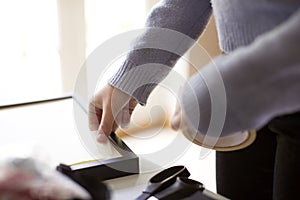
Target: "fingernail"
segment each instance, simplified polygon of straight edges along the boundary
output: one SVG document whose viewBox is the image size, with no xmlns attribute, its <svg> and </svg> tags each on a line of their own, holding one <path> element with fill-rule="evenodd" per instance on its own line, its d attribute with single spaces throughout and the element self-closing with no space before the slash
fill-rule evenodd
<svg viewBox="0 0 300 200">
<path fill-rule="evenodd" d="M 105 143 L 107 140 L 108 139 L 106 135 L 105 134 L 100 132 L 97 137 L 97 141 L 100 143 Z"/>
</svg>

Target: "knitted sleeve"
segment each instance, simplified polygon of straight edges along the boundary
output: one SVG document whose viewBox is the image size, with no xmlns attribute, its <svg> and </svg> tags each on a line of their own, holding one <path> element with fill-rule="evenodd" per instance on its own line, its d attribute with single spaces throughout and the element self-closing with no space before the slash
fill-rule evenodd
<svg viewBox="0 0 300 200">
<path fill-rule="evenodd" d="M 222 137 L 235 132 L 260 128 L 273 118 L 280 115 L 296 112 L 300 110 L 300 9 L 289 18 L 289 19 L 274 29 L 260 36 L 249 46 L 237 49 L 228 55 L 223 55 L 219 57 L 190 79 L 183 92 L 183 110 L 184 118 L 190 126 L 194 128 L 203 134 L 208 134 L 209 126 L 213 131 L 214 126 L 212 114 L 216 113 L 219 117 L 221 114 L 220 110 L 214 110 L 217 106 L 225 108 L 225 117 L 224 121 L 215 121 L 215 124 L 224 124 L 221 134 Z M 222 84 L 224 85 L 226 95 L 221 94 L 211 95 L 216 91 L 220 90 Z M 221 77 L 223 84 L 217 83 L 218 77 Z M 205 80 L 211 80 L 209 83 Z"/>
<path fill-rule="evenodd" d="M 145 32 L 138 37 L 134 42 L 132 50 L 127 56 L 126 60 L 109 81 L 111 85 L 134 97 L 140 104 L 145 105 L 147 100 L 147 98 L 156 85 L 165 78 L 180 56 L 192 46 L 194 42 L 185 42 L 183 38 L 176 33 L 184 34 L 192 40 L 196 40 L 205 28 L 212 11 L 210 1 L 208 0 L 165 0 L 153 8 L 147 19 Z M 162 48 L 155 48 L 161 44 Z"/>
</svg>

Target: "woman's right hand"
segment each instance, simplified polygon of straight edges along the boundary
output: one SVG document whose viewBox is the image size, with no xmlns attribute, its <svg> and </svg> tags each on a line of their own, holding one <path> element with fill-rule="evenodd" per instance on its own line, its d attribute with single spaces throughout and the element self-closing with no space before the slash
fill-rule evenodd
<svg viewBox="0 0 300 200">
<path fill-rule="evenodd" d="M 91 100 L 89 104 L 89 110 L 88 114 L 89 120 L 89 127 L 91 131 L 97 131 L 99 135 L 98 134 L 97 141 L 100 142 L 105 142 L 108 136 L 120 126 L 122 127 L 126 126 L 130 122 L 130 118 L 133 111 L 137 104 L 137 102 L 134 98 L 118 89 L 110 85 L 106 85 L 105 87 L 95 94 L 95 95 Z"/>
</svg>

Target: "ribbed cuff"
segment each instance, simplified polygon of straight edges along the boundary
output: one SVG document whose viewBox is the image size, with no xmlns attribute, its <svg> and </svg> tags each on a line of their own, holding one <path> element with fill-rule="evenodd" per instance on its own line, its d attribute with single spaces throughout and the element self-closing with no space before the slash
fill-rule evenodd
<svg viewBox="0 0 300 200">
<path fill-rule="evenodd" d="M 220 25 L 219 30 L 220 30 L 219 34 L 220 46 L 221 50 L 226 53 L 229 53 L 236 49 L 240 47 L 246 46 L 253 42 L 258 35 L 260 35 L 265 32 L 269 28 L 265 25 L 261 26 L 258 24 L 253 25 L 255 24 L 248 23 L 248 25 L 241 24 L 235 23 L 228 23 Z"/>
<path fill-rule="evenodd" d="M 119 69 L 108 82 L 111 85 L 115 87 L 136 99 L 140 105 L 145 105 L 148 97 L 157 84 L 160 82 L 163 77 L 165 77 L 170 70 L 170 68 L 165 66 L 161 64 L 153 63 L 136 66 L 132 61 L 126 60 Z"/>
</svg>

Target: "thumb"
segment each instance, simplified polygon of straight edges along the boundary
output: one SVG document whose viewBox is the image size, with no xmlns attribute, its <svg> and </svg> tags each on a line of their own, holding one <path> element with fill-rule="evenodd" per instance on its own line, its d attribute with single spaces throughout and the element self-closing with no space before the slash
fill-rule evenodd
<svg viewBox="0 0 300 200">
<path fill-rule="evenodd" d="M 108 137 L 111 133 L 113 129 L 114 123 L 114 118 L 111 111 L 111 108 L 109 106 L 104 109 L 103 110 L 101 121 L 98 131 L 99 135 L 98 134 L 97 141 L 101 143 L 102 143 L 106 142 Z"/>
</svg>

